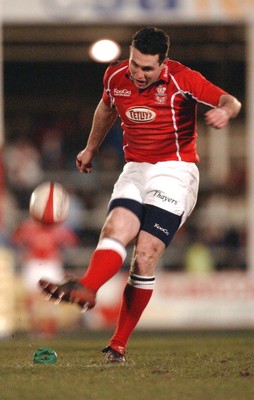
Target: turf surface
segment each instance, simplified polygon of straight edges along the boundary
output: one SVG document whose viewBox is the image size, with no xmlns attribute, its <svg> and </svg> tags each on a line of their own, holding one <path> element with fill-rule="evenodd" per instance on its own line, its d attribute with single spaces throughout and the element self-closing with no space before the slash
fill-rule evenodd
<svg viewBox="0 0 254 400">
<path fill-rule="evenodd" d="M 50 341 L 20 337 L 0 341 L 0 400 L 40 400 L 44 399 L 65 400 L 114 400 L 119 398 L 125 400 L 254 400 L 254 334 L 250 332 L 212 332 L 148 334 L 137 332 L 130 341 L 127 356 L 127 364 L 123 366 L 119 365 L 105 365 L 100 351 L 107 342 L 108 335 L 98 334 L 78 336 L 66 334 Z M 39 347 L 51 347 L 58 353 L 58 360 L 56 364 L 48 365 L 33 364 L 33 354 Z"/>
</svg>

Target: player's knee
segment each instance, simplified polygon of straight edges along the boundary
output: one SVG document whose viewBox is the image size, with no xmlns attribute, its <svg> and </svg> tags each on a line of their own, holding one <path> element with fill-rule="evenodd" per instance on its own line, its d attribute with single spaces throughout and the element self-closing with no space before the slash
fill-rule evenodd
<svg viewBox="0 0 254 400">
<path fill-rule="evenodd" d="M 158 246 L 150 241 L 149 245 L 147 246 L 137 246 L 133 259 L 133 261 L 131 269 L 132 272 L 144 276 L 149 275 L 149 276 L 155 273 L 156 266 L 159 259 L 164 249 L 164 247 L 162 244 Z"/>
<path fill-rule="evenodd" d="M 141 252 L 137 252 L 131 269 L 132 272 L 143 276 L 152 274 L 151 273 L 151 271 L 154 271 L 155 265 L 155 261 L 153 256 L 150 252 L 150 255 L 143 251 L 139 251 Z"/>
<path fill-rule="evenodd" d="M 135 260 L 137 265 L 142 266 L 150 265 L 154 261 L 156 252 L 151 250 L 150 250 L 149 254 L 147 251 L 137 251 Z"/>
<path fill-rule="evenodd" d="M 101 237 L 110 237 L 112 235 L 113 231 L 113 225 L 111 221 L 106 221 L 104 225 L 101 230 Z"/>
<path fill-rule="evenodd" d="M 121 242 L 125 246 L 131 241 L 135 238 L 140 228 L 140 222 L 136 215 L 130 211 L 126 209 L 115 208 L 109 214 L 101 231 L 101 238 L 109 237 L 114 238 Z"/>
</svg>

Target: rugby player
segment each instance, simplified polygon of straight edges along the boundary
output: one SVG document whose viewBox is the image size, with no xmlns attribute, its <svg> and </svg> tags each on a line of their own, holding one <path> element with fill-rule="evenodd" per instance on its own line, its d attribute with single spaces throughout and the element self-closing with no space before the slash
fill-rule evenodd
<svg viewBox="0 0 254 400">
<path fill-rule="evenodd" d="M 196 116 L 198 103 L 205 103 L 209 108 L 204 116 L 206 124 L 217 129 L 225 127 L 231 119 L 237 116 L 241 107 L 240 102 L 233 96 L 209 81 L 198 72 L 168 58 L 170 39 L 166 32 L 155 27 L 140 29 L 134 36 L 130 48 L 129 59 L 109 66 L 104 75 L 104 90 L 100 101 L 95 111 L 91 131 L 86 146 L 77 156 L 76 165 L 81 173 L 91 173 L 93 161 L 107 133 L 119 115 L 122 122 L 123 136 L 123 146 L 126 163 L 113 189 L 106 220 L 101 232 L 98 244 L 91 258 L 89 266 L 83 277 L 62 283 L 56 283 L 41 279 L 40 286 L 53 299 L 75 302 L 85 309 L 94 307 L 96 300 L 96 294 L 100 287 L 120 270 L 126 256 L 126 245 L 135 242 L 129 277 L 123 294 L 121 307 L 115 332 L 104 351 L 106 362 L 124 363 L 127 343 L 151 297 L 155 282 L 156 265 L 177 231 L 190 215 L 196 203 L 199 184 L 199 174 L 197 166 L 199 159 L 196 150 Z"/>
</svg>

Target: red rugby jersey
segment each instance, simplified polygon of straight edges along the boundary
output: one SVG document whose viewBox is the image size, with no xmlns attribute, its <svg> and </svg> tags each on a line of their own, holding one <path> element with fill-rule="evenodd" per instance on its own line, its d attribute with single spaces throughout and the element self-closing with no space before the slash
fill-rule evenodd
<svg viewBox="0 0 254 400">
<path fill-rule="evenodd" d="M 129 60 L 117 64 L 109 66 L 104 75 L 104 90 L 102 98 L 106 105 L 115 106 L 122 121 L 123 137 L 123 145 L 126 162 L 131 161 L 155 163 L 161 161 L 174 160 L 192 162 L 198 162 L 199 158 L 196 151 L 196 123 L 197 101 L 213 107 L 217 106 L 221 95 L 227 92 L 208 81 L 198 72 L 187 67 L 176 61 L 168 60 L 160 75 L 160 79 L 145 89 L 141 90 L 135 86 L 130 77 Z"/>
</svg>

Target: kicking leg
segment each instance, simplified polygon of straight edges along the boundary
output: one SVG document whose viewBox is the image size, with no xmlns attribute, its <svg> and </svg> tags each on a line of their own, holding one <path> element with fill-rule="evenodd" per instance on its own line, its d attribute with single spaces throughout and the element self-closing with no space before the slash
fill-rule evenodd
<svg viewBox="0 0 254 400">
<path fill-rule="evenodd" d="M 84 276 L 80 279 L 75 279 L 59 284 L 50 282 L 44 279 L 39 280 L 39 284 L 43 291 L 47 293 L 49 299 L 55 299 L 56 302 L 64 301 L 77 303 L 83 310 L 94 307 L 96 294 L 99 288 L 119 271 L 124 261 L 126 254 L 125 246 L 136 237 L 140 227 L 140 219 L 131 211 L 122 207 L 117 207 L 112 210 L 108 216 L 101 233 L 100 239 L 98 245 L 93 254 L 88 268 Z"/>
</svg>

